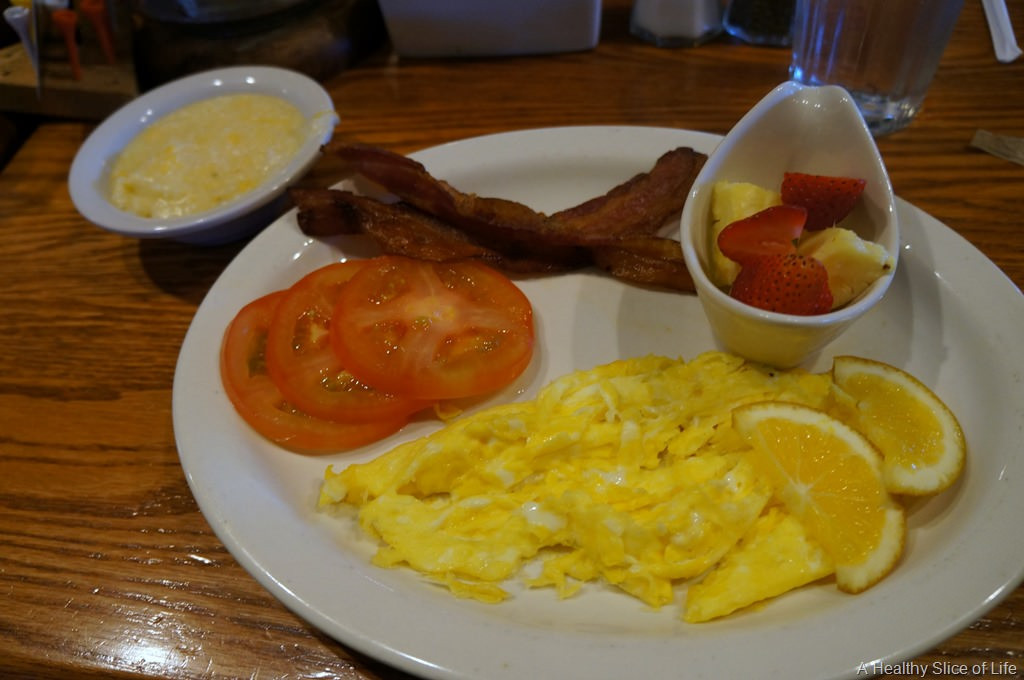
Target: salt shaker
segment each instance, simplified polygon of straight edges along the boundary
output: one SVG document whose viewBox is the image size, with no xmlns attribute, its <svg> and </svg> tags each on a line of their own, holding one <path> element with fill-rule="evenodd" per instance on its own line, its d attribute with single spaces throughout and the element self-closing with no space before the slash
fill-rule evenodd
<svg viewBox="0 0 1024 680">
<path fill-rule="evenodd" d="M 688 47 L 700 45 L 711 40 L 722 32 L 722 9 L 720 0 L 634 0 L 631 16 L 630 29 L 634 36 L 661 47 Z"/>
</svg>

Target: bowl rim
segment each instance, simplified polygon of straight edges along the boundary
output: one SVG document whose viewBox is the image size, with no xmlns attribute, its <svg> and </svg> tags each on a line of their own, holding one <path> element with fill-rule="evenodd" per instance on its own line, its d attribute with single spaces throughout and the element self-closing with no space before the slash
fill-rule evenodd
<svg viewBox="0 0 1024 680">
<path fill-rule="evenodd" d="M 275 66 L 243 65 L 206 70 L 168 82 L 141 95 L 113 112 L 92 131 L 78 150 L 69 170 L 68 183 L 71 199 L 79 213 L 93 224 L 110 231 L 138 238 L 177 238 L 216 228 L 243 217 L 274 200 L 315 161 L 323 145 L 329 141 L 339 120 L 330 96 L 320 84 L 303 73 Z M 297 106 L 310 122 L 310 132 L 289 163 L 267 178 L 257 187 L 217 207 L 191 215 L 171 218 L 145 218 L 114 207 L 105 191 L 111 165 L 126 145 L 144 129 L 166 115 L 187 105 L 217 96 L 242 93 L 277 95 Z"/>
<path fill-rule="evenodd" d="M 884 296 L 894 277 L 899 264 L 900 236 L 894 195 L 889 175 L 877 146 L 853 99 L 845 89 L 834 85 L 812 86 L 792 81 L 786 81 L 775 87 L 749 110 L 733 127 L 711 153 L 695 180 L 688 194 L 680 219 L 680 238 L 685 263 L 690 272 L 699 295 L 709 297 L 710 301 L 734 313 L 773 325 L 804 328 L 827 327 L 851 321 L 861 316 Z M 760 309 L 736 300 L 712 282 L 694 245 L 699 216 L 695 215 L 697 199 L 703 191 L 708 191 L 722 158 L 728 154 L 731 150 L 768 111 L 798 97 L 811 97 L 822 98 L 855 111 L 865 141 L 870 141 L 872 162 L 879 176 L 885 180 L 881 189 L 885 204 L 882 208 L 888 223 L 888 237 L 883 245 L 892 257 L 893 265 L 888 273 L 876 280 L 855 300 L 841 308 L 817 315 L 796 315 Z"/>
</svg>

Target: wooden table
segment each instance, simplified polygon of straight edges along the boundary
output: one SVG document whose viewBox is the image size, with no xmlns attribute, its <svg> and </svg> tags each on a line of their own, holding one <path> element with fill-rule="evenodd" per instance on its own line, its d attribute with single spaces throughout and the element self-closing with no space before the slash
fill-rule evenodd
<svg viewBox="0 0 1024 680">
<path fill-rule="evenodd" d="M 77 214 L 68 196 L 66 177 L 72 158 L 93 125 L 79 122 L 43 122 L 0 176 L 0 642 L 0 677 L 393 678 L 403 675 L 352 652 L 290 613 L 237 564 L 198 511 L 179 463 L 171 421 L 172 380 L 180 344 L 201 299 L 242 244 L 211 248 L 130 240 L 90 226 Z M 628 35 L 628 2 L 607 2 L 601 40 L 594 51 L 553 56 L 468 60 L 399 60 L 385 50 L 327 82 L 342 120 L 337 135 L 406 152 L 469 136 L 513 129 L 573 124 L 665 125 L 724 134 L 767 90 L 787 77 L 788 52 L 723 39 L 695 49 L 663 50 L 642 43 Z M 878 141 L 898 194 L 959 232 L 995 262 L 1018 287 L 1024 285 L 1024 168 L 968 147 L 976 129 L 1024 136 L 1024 59 L 1008 66 L 995 61 L 979 1 L 968 0 L 925 107 L 911 127 Z M 970 627 L 921 656 L 919 663 L 1009 664 L 1018 679 L 1024 672 L 1024 588 L 1019 588 Z M 303 182 L 314 187 L 338 179 L 326 159 Z M 1010 0 L 1011 15 L 1020 33 L 1024 28 L 1024 3 Z"/>
</svg>

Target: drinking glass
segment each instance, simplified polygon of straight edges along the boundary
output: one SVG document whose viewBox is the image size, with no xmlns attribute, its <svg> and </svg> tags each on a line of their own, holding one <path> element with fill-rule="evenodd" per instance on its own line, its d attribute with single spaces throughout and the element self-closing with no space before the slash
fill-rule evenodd
<svg viewBox="0 0 1024 680">
<path fill-rule="evenodd" d="M 793 28 L 790 78 L 805 85 L 840 85 L 850 92 L 874 136 L 882 136 L 908 125 L 920 109 L 963 5 L 963 0 L 796 0 Z"/>
</svg>

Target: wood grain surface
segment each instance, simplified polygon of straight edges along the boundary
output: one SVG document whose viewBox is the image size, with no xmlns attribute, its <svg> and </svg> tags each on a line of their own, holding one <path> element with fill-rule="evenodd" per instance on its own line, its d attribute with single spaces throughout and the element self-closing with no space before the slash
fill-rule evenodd
<svg viewBox="0 0 1024 680">
<path fill-rule="evenodd" d="M 240 567 L 211 530 L 191 495 L 177 455 L 171 417 L 172 381 L 179 347 L 201 299 L 243 244 L 203 248 L 168 242 L 131 240 L 93 227 L 76 214 L 65 183 L 71 161 L 94 123 L 44 120 L 0 176 L 0 678 L 401 678 L 402 674 L 352 652 L 290 613 Z M 383 50 L 326 82 L 341 118 L 336 135 L 405 152 L 469 136 L 514 129 L 583 124 L 665 125 L 724 134 L 763 94 L 787 77 L 787 51 L 749 46 L 725 37 L 695 49 L 659 49 L 637 41 L 628 34 L 629 2 L 606 2 L 600 46 L 590 52 L 500 59 L 402 60 Z M 908 128 L 878 141 L 897 194 L 956 230 L 996 263 L 1018 287 L 1024 285 L 1024 167 L 968 147 L 977 128 L 1024 137 L 1024 60 L 1005 65 L 995 61 L 980 2 L 968 0 L 921 115 Z M 919 655 L 918 663 L 1009 664 L 1009 677 L 1024 678 L 1024 589 L 1018 588 L 968 628 Z M 337 168 L 324 158 L 301 183 L 322 187 L 338 180 Z M 1011 18 L 1024 36 L 1024 1 L 1009 0 Z"/>
</svg>

